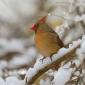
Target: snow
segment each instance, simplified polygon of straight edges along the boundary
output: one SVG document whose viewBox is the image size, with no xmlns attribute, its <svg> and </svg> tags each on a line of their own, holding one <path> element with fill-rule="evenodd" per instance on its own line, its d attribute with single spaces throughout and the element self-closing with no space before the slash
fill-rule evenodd
<svg viewBox="0 0 85 85">
<path fill-rule="evenodd" d="M 9 43 L 6 47 L 5 45 L 5 50 L 9 52 L 23 52 L 24 51 L 24 47 L 23 43 L 19 40 L 14 39 L 8 42 Z"/>
<path fill-rule="evenodd" d="M 51 84 L 50 79 L 42 80 L 44 79 L 40 80 L 40 85 L 52 85 L 52 82 Z"/>
<path fill-rule="evenodd" d="M 25 51 L 24 54 L 15 56 L 10 60 L 8 64 L 8 68 L 17 68 L 24 65 L 31 65 L 32 63 L 31 62 L 35 60 L 37 57 L 34 55 L 37 55 L 37 53 L 34 47 L 31 47 Z"/>
<path fill-rule="evenodd" d="M 28 58 L 27 57 L 29 56 L 17 56 L 15 57 L 14 57 L 10 60 L 8 64 L 9 64 L 8 67 L 9 68 L 17 68 L 21 66 L 29 64 Z"/>
<path fill-rule="evenodd" d="M 1 60 L 0 63 L 0 70 L 4 70 L 3 69 L 7 68 L 8 64 L 7 61 L 3 60 Z"/>
<path fill-rule="evenodd" d="M 20 41 L 22 40 L 14 39 L 9 40 L 4 38 L 2 38 L 4 39 L 0 38 L 0 57 L 4 56 L 5 55 L 10 52 L 11 53 L 12 52 L 23 53 L 24 49 L 25 51 L 24 44 Z"/>
<path fill-rule="evenodd" d="M 76 70 L 72 68 L 69 68 L 70 63 L 67 64 L 63 66 L 60 67 L 60 68 L 58 69 L 59 70 L 54 72 L 54 81 L 53 81 L 55 84 L 54 85 L 57 85 L 58 84 L 58 85 L 65 85 L 65 83 L 67 83 L 69 81 L 72 73 L 73 72 Z M 81 47 L 77 49 L 76 53 L 78 57 L 77 58 L 76 60 L 73 60 L 73 62 L 72 63 L 75 63 L 77 67 L 80 66 L 80 65 L 85 58 L 85 55 L 83 53 L 85 53 L 85 41 L 82 40 L 82 42 L 81 42 Z M 76 41 L 73 42 L 75 46 L 77 43 Z M 79 75 L 79 72 L 77 72 L 74 74 Z M 72 43 L 70 47 L 72 47 Z M 82 39 L 84 39 L 83 37 Z M 81 40 L 79 40 L 80 42 Z M 84 37 L 84 36 L 83 36 Z M 61 82 L 62 81 L 62 82 Z"/>
<path fill-rule="evenodd" d="M 46 0 L 45 3 L 43 1 L 43 6 L 45 6 L 46 7 L 41 7 L 41 4 L 42 2 L 39 0 L 0 0 L 0 85 L 25 85 L 25 80 L 21 79 L 21 76 L 23 76 L 26 74 L 25 78 L 27 77 L 28 82 L 36 73 L 47 65 L 50 64 L 60 58 L 64 55 L 69 52 L 73 49 L 77 47 L 79 45 L 78 49 L 76 51 L 75 59 L 72 60 L 72 65 L 73 63 L 77 66 L 75 67 L 79 67 L 82 62 L 84 61 L 85 57 L 85 28 L 81 25 L 80 21 L 84 21 L 85 19 L 84 9 L 85 5 L 85 0 L 77 0 L 77 2 L 74 1 L 76 0 L 53 0 L 55 1 L 50 0 Z M 44 12 L 47 14 L 49 10 L 50 10 L 53 5 L 53 10 L 50 11 L 48 16 L 51 17 L 47 20 L 52 23 L 57 24 L 56 21 L 61 23 L 56 27 L 52 26 L 57 29 L 54 29 L 59 35 L 64 44 L 68 46 L 68 48 L 61 48 L 57 53 L 53 55 L 52 60 L 48 57 L 42 61 L 43 56 L 41 55 L 37 55 L 37 52 L 34 46 L 34 44 L 31 32 L 28 33 L 28 28 L 30 28 L 30 24 L 32 23 L 36 23 L 34 22 L 38 20 L 36 18 L 39 14 L 39 19 L 43 13 Z M 65 65 L 63 67 L 64 62 L 62 62 L 60 67 L 57 72 L 52 70 L 51 74 L 53 71 L 54 73 L 49 76 L 54 76 L 54 78 L 51 82 L 50 79 L 51 78 L 42 79 L 39 81 L 40 85 L 63 85 L 69 80 L 72 73 L 73 72 L 74 72 L 76 68 L 70 68 L 71 62 L 69 62 Z M 80 9 L 82 11 L 80 16 L 77 14 L 75 9 L 77 6 L 81 6 Z M 11 53 L 15 53 L 13 54 L 10 59 L 6 58 L 10 56 L 6 54 L 10 54 Z M 83 72 L 81 75 L 82 77 L 85 73 L 84 69 L 82 69 L 82 73 Z M 26 29 L 28 36 L 24 34 L 25 28 Z M 24 66 L 27 66 L 26 68 L 20 69 Z M 28 66 L 29 68 L 26 73 L 26 71 L 26 70 Z M 21 39 L 22 37 L 26 37 L 25 39 Z M 83 34 L 84 36 L 79 40 Z M 71 27 L 69 26 L 74 25 L 74 24 L 76 25 Z M 43 8 L 43 10 L 40 10 L 40 8 Z M 73 40 L 77 40 L 78 38 L 78 42 Z M 80 75 L 79 74 L 78 71 L 76 74 Z M 34 65 L 33 66 L 33 67 L 30 66 Z M 71 44 L 68 43 L 73 43 Z M 29 9 L 30 7 L 30 11 Z M 36 59 L 36 63 L 35 61 Z"/>
<path fill-rule="evenodd" d="M 30 69 L 26 72 L 26 75 L 25 80 L 27 77 L 27 81 L 28 81 L 36 74 L 37 70 L 32 68 L 28 68 Z"/>
<path fill-rule="evenodd" d="M 4 70 L 0 70 L 0 77 L 3 77 L 4 72 L 2 71 Z"/>
<path fill-rule="evenodd" d="M 52 58 L 52 62 L 48 56 L 47 58 L 43 60 L 43 64 L 41 60 L 40 62 L 40 57 L 39 60 L 38 58 L 33 68 L 29 68 L 26 74 L 27 80 L 29 81 L 36 73 L 37 72 L 41 69 L 45 67 L 46 65 L 50 64 L 58 59 L 64 55 L 69 52 L 73 49 L 80 45 L 82 40 L 78 39 L 80 40 L 78 40 L 74 42 L 73 43 L 69 48 L 62 48 L 56 53 L 58 54 L 54 54 Z M 66 74 L 65 70 L 64 73 Z M 67 76 L 69 74 L 68 72 Z M 61 72 L 60 71 L 60 73 L 61 73 Z M 64 75 L 64 74 L 63 73 L 63 75 Z"/>
<path fill-rule="evenodd" d="M 3 57 L 7 55 L 7 53 L 13 53 L 11 52 L 16 53 L 20 53 L 18 54 L 17 54 L 12 57 L 11 58 L 8 63 L 6 60 L 0 60 L 0 69 L 5 69 L 6 67 L 9 68 L 13 68 L 11 69 L 16 68 L 17 68 L 24 65 L 31 65 L 31 61 L 32 62 L 37 58 L 36 54 L 37 55 L 36 49 L 33 47 L 31 47 L 27 48 L 29 49 L 25 48 L 25 46 L 27 43 L 24 38 L 24 42 L 23 39 L 19 39 L 13 38 L 15 39 L 9 39 L 9 40 L 5 38 L 0 38 L 0 57 Z"/>
<path fill-rule="evenodd" d="M 5 82 L 5 80 L 0 77 L 0 85 L 6 85 Z"/>
<path fill-rule="evenodd" d="M 5 79 L 7 80 L 5 80 L 1 78 L 0 79 L 0 85 L 25 85 L 23 80 L 20 80 L 16 77 L 12 76 L 7 78 Z"/>
<path fill-rule="evenodd" d="M 33 59 L 34 56 L 36 59 L 37 52 L 35 48 L 33 47 L 31 47 L 25 51 L 24 55 L 32 56 L 29 58 L 32 59 Z"/>
<path fill-rule="evenodd" d="M 54 73 L 54 79 L 55 85 L 58 85 L 56 84 L 61 85 L 65 85 L 65 84 L 69 79 L 71 75 L 72 71 L 72 69 L 60 69 Z"/>
<path fill-rule="evenodd" d="M 17 77 L 11 76 L 13 77 L 7 77 L 6 80 L 6 85 L 24 85 L 24 81 L 23 80 L 19 80 Z"/>
</svg>

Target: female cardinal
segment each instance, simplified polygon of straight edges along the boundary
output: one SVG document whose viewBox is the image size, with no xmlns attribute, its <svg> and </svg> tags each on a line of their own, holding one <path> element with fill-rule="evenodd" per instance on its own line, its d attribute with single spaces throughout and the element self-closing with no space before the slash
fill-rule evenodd
<svg viewBox="0 0 85 85">
<path fill-rule="evenodd" d="M 46 21 L 46 17 L 48 16 L 45 16 L 42 18 L 36 23 L 32 25 L 32 28 L 35 32 L 35 44 L 38 50 L 44 57 L 44 58 L 49 57 L 52 59 L 52 57 L 51 56 L 56 53 L 57 53 L 58 50 L 64 46 L 63 42 L 61 41 L 57 33 L 47 25 L 45 21 Z"/>
</svg>

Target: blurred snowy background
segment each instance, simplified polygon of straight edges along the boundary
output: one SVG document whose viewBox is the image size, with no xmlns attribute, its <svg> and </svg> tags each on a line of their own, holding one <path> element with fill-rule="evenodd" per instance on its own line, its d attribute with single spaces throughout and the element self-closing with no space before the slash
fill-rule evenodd
<svg viewBox="0 0 85 85">
<path fill-rule="evenodd" d="M 33 66 L 39 56 L 39 53 L 37 53 L 34 42 L 34 32 L 32 32 L 30 28 L 32 24 L 36 22 L 39 18 L 45 15 L 49 14 L 47 21 L 48 25 L 54 29 L 59 35 L 64 44 L 68 47 L 69 43 L 73 43 L 71 42 L 80 38 L 84 35 L 85 31 L 85 0 L 0 0 L 0 85 L 16 85 L 14 84 L 20 85 L 24 85 L 24 81 L 23 81 L 27 70 L 28 68 Z M 54 75 L 54 80 L 55 84 L 51 83 L 48 76 L 45 80 L 41 80 L 40 85 L 57 85 L 56 81 L 58 81 L 58 85 L 63 85 L 60 83 L 63 78 L 61 80 L 61 76 L 60 73 L 65 76 L 67 75 L 68 77 L 69 72 L 65 73 L 67 72 L 65 70 L 59 71 L 55 71 L 53 75 Z M 57 79 L 56 76 L 59 78 L 60 75 L 60 80 Z M 37 85 L 40 83 L 38 82 L 36 85 Z M 53 72 L 52 70 L 51 74 Z M 48 75 L 48 74 L 49 73 L 45 74 Z M 82 84 L 77 84 L 80 85 Z M 83 83 L 82 85 L 84 85 Z"/>
</svg>

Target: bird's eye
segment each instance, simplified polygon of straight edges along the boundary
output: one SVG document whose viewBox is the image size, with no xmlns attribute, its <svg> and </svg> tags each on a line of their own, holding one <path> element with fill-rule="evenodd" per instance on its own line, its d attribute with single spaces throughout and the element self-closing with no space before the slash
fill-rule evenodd
<svg viewBox="0 0 85 85">
<path fill-rule="evenodd" d="M 30 27 L 34 30 L 36 30 L 38 25 L 39 24 L 34 24 Z"/>
</svg>

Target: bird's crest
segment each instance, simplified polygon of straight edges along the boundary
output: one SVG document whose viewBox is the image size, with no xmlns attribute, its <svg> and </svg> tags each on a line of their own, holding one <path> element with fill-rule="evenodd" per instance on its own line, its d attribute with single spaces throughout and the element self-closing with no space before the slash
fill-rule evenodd
<svg viewBox="0 0 85 85">
<path fill-rule="evenodd" d="M 31 29 L 36 30 L 38 25 L 45 22 L 47 16 L 42 17 L 41 19 L 39 19 L 37 23 L 32 24 Z"/>
<path fill-rule="evenodd" d="M 41 23 L 45 22 L 45 21 L 47 17 L 48 16 L 45 16 L 43 17 L 37 22 Z"/>
</svg>

